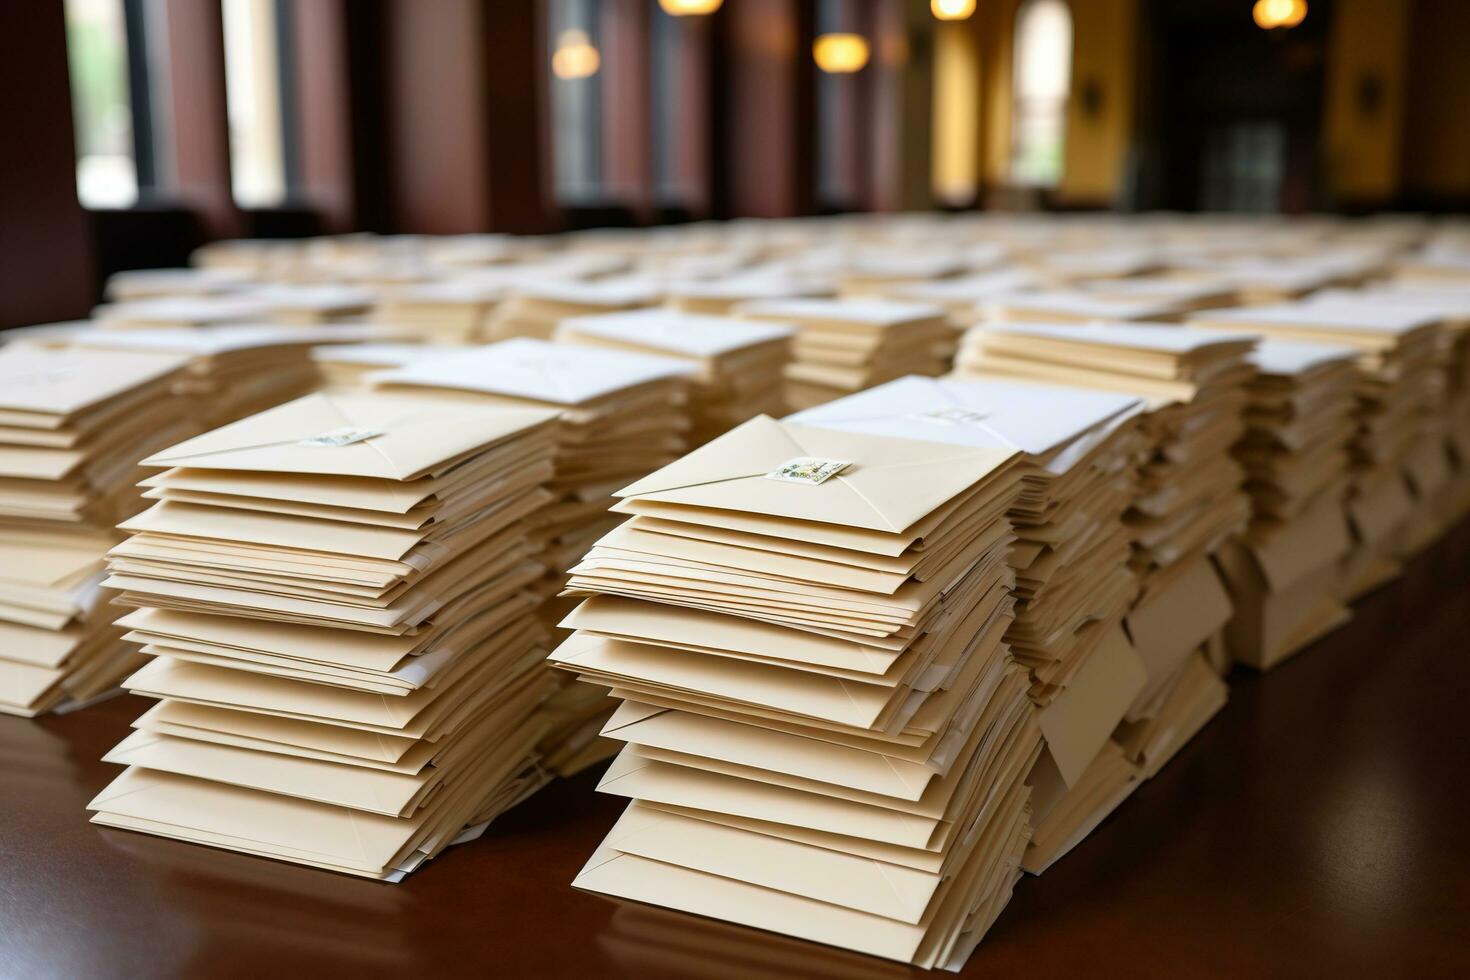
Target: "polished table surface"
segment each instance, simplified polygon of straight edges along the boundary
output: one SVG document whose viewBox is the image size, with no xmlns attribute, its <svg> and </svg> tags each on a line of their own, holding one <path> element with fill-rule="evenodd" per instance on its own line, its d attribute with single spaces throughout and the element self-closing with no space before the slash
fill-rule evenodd
<svg viewBox="0 0 1470 980">
<path fill-rule="evenodd" d="M 1354 622 L 1264 677 L 1236 671 L 1229 704 L 1205 731 L 1081 845 L 1040 879 L 1027 878 L 964 972 L 968 976 L 1470 977 L 1470 526 L 1464 525 L 1410 565 L 1404 577 L 1360 602 Z M 449 850 L 401 885 L 384 885 L 89 824 L 82 807 L 117 771 L 97 761 L 147 704 L 124 696 L 71 715 L 32 722 L 0 717 L 0 977 L 298 976 L 693 977 L 902 977 L 919 970 L 575 891 L 568 883 L 625 804 L 594 792 L 596 772 L 554 785 L 503 818 L 479 841 Z"/>
</svg>

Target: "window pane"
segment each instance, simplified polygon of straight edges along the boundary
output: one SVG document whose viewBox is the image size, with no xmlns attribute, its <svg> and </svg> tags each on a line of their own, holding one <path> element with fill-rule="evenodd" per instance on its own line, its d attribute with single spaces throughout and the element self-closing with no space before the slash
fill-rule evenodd
<svg viewBox="0 0 1470 980">
<path fill-rule="evenodd" d="M 128 46 L 122 0 L 66 0 L 65 11 L 77 159 L 77 189 L 79 201 L 88 208 L 129 207 L 138 199 L 138 178 L 133 143 L 133 128 L 128 77 Z"/>
<path fill-rule="evenodd" d="M 233 196 L 243 207 L 269 207 L 281 205 L 288 196 L 283 137 L 280 49 L 275 0 L 223 0 L 223 17 Z"/>
<path fill-rule="evenodd" d="M 563 205 L 594 204 L 602 200 L 600 129 L 601 125 L 600 54 L 596 0 L 553 0 L 548 5 L 547 27 L 549 32 L 552 133 L 556 200 Z"/>
<path fill-rule="evenodd" d="M 1014 48 L 1011 159 L 1012 180 L 1016 183 L 1037 186 L 1053 186 L 1060 180 L 1063 170 L 1066 110 L 1072 55 L 1072 23 L 1069 9 L 1063 0 L 1029 0 L 1018 13 Z"/>
</svg>

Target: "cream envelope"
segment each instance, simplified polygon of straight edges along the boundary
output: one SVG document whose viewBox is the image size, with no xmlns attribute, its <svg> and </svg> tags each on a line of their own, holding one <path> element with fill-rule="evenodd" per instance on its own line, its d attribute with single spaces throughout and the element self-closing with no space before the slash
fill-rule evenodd
<svg viewBox="0 0 1470 980">
<path fill-rule="evenodd" d="M 755 550 L 641 529 L 639 518 L 624 523 L 598 540 L 598 546 L 651 556 L 658 555 L 678 561 L 691 562 L 807 581 L 819 581 L 834 587 L 891 594 L 911 578 L 908 573 L 888 573 L 794 554 Z"/>
<path fill-rule="evenodd" d="M 1015 454 L 1010 450 L 974 450 L 793 426 L 760 416 L 615 494 L 641 502 L 742 511 L 770 517 L 841 525 L 872 531 L 900 534 L 946 503 L 1002 469 Z M 807 459 L 827 466 L 815 476 L 806 475 L 800 464 Z M 843 463 L 833 476 L 828 471 Z"/>
<path fill-rule="evenodd" d="M 387 398 L 362 394 L 313 394 L 191 439 L 143 461 L 148 466 L 326 474 L 409 481 L 442 470 L 461 457 L 550 422 L 554 413 L 533 409 L 509 409 L 442 404 L 432 400 Z"/>
<path fill-rule="evenodd" d="M 394 817 L 404 817 L 416 810 L 444 772 L 431 766 L 415 776 L 270 754 L 136 730 L 103 757 L 104 762 L 172 773 Z"/>
<path fill-rule="evenodd" d="M 1081 345 L 1100 348 L 1104 351 L 1115 349 L 1181 358 L 1203 355 L 1218 357 L 1231 353 L 1245 354 L 1258 342 L 1254 334 L 1244 331 L 1233 334 L 1215 333 L 1160 324 L 1126 323 L 1086 324 L 998 323 L 986 325 L 979 334 L 986 339 L 1019 338 L 1039 342 L 1055 342 L 1069 348 Z"/>
<path fill-rule="evenodd" d="M 515 338 L 465 352 L 414 361 L 396 369 L 372 374 L 369 379 L 374 386 L 405 386 L 455 389 L 563 405 L 577 405 L 644 384 L 687 376 L 694 369 L 687 361 L 642 354 L 558 345 L 530 338 Z"/>
<path fill-rule="evenodd" d="M 566 318 L 558 326 L 557 340 L 565 335 L 583 335 L 661 350 L 672 356 L 699 358 L 714 358 L 757 345 L 788 339 L 796 332 L 791 327 L 661 309 L 646 309 L 599 315 Z"/>
<path fill-rule="evenodd" d="M 205 740 L 205 733 L 236 737 L 268 746 L 281 745 L 358 759 L 394 764 L 414 764 L 411 771 L 417 771 L 436 748 L 436 742 L 400 735 L 374 732 L 327 723 L 286 718 L 253 711 L 199 704 L 170 698 L 157 703 L 138 720 L 149 722 L 137 726 L 146 729 L 156 722 L 164 731 Z"/>
<path fill-rule="evenodd" d="M 586 674 L 625 679 L 752 704 L 858 728 L 871 728 L 889 711 L 895 692 L 890 688 L 718 657 L 710 657 L 643 644 L 575 635 L 564 641 L 551 657 L 554 664 Z"/>
<path fill-rule="evenodd" d="M 0 413 L 6 424 L 31 424 L 46 428 L 58 428 L 70 417 L 168 376 L 188 365 L 188 357 L 161 354 L 58 349 L 10 345 L 0 352 Z"/>
<path fill-rule="evenodd" d="M 890 329 L 945 317 L 945 309 L 929 304 L 895 302 L 876 300 L 832 300 L 795 298 L 790 299 L 758 300 L 743 304 L 736 309 L 737 315 L 754 319 L 796 323 L 803 327 L 820 327 L 835 331 L 865 332 Z"/>
<path fill-rule="evenodd" d="M 936 875 L 699 820 L 633 802 L 608 834 L 602 846 L 670 864 L 746 881 L 780 879 L 786 886 L 782 891 L 904 922 L 918 922 L 941 881 Z"/>
<path fill-rule="evenodd" d="M 897 811 L 700 769 L 657 761 L 641 755 L 635 747 L 627 747 L 617 756 L 598 785 L 598 791 L 638 799 L 791 824 L 844 835 L 869 838 L 903 846 L 939 850 L 954 825 Z"/>
<path fill-rule="evenodd" d="M 681 752 L 749 767 L 763 767 L 793 776 L 844 785 L 852 789 L 917 801 L 936 774 L 927 765 L 753 725 L 743 724 L 625 701 L 602 728 L 602 735 L 637 745 Z"/>
<path fill-rule="evenodd" d="M 1066 687 L 1040 714 L 1040 725 L 1051 757 L 1068 786 L 1076 785 L 1144 687 L 1148 677 L 1144 664 L 1118 628 L 1114 628 L 1094 650 Z"/>
<path fill-rule="evenodd" d="M 900 652 L 783 628 L 753 620 L 694 609 L 656 605 L 614 596 L 595 596 L 581 603 L 560 625 L 567 628 L 643 639 L 652 643 L 675 643 L 695 638 L 708 648 L 883 675 L 892 667 Z"/>
<path fill-rule="evenodd" d="M 1208 558 L 1200 557 L 1183 568 L 1170 572 L 1169 580 L 1150 592 L 1128 615 L 1126 625 L 1134 646 L 1145 667 L 1149 681 L 1142 693 L 1143 699 L 1155 692 L 1160 684 L 1175 673 L 1186 657 L 1230 621 L 1232 607 L 1228 594 Z"/>
<path fill-rule="evenodd" d="M 1062 459 L 1047 466 L 1054 472 L 1063 472 L 1146 407 L 1139 398 L 1086 389 L 1024 383 L 951 381 L 910 376 L 786 417 L 786 423 L 903 438 L 956 444 L 981 449 L 1015 450 L 1040 458 L 1068 444 L 1071 448 Z"/>
<path fill-rule="evenodd" d="M 329 723 L 418 739 L 436 731 L 435 724 L 475 692 L 468 686 L 472 680 L 498 688 L 502 686 L 505 658 L 516 659 L 536 641 L 534 629 L 511 629 L 501 642 L 458 660 L 436 687 L 419 689 L 404 697 L 389 697 L 297 682 L 212 666 L 182 663 L 171 658 L 156 658 L 125 681 L 126 689 L 152 697 L 173 698 L 209 706 L 261 712 L 286 718 Z"/>
<path fill-rule="evenodd" d="M 140 482 L 141 486 L 185 489 L 222 495 L 256 496 L 275 500 L 344 507 L 403 514 L 435 499 L 463 492 L 465 488 L 497 475 L 506 475 L 549 457 L 554 453 L 553 430 L 528 432 L 502 446 L 492 447 L 436 475 L 411 481 L 317 474 L 284 474 L 238 470 L 211 471 L 206 469 L 174 468 Z"/>
<path fill-rule="evenodd" d="M 749 766 L 675 749 L 636 743 L 631 750 L 638 758 L 718 774 L 911 815 L 930 820 L 950 821 L 958 819 L 991 754 L 983 749 L 1004 740 L 1004 734 L 1016 728 L 1017 712 L 1029 713 L 1033 710 L 1017 684 L 1005 703 L 992 705 L 992 716 L 975 728 L 960 755 L 967 760 L 967 766 L 954 768 L 928 783 L 918 798 L 912 799 L 851 788 L 828 773 L 816 779 L 789 774 L 763 765 Z"/>
</svg>

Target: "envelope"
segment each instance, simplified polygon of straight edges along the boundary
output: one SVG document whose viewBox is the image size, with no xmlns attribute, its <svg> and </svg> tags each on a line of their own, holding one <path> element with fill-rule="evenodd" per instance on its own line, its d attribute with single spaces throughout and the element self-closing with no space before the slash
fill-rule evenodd
<svg viewBox="0 0 1470 980">
<path fill-rule="evenodd" d="M 902 652 L 793 630 L 755 620 L 689 608 L 658 605 L 607 595 L 598 595 L 584 601 L 559 624 L 564 628 L 584 630 L 601 635 L 637 639 L 660 645 L 686 644 L 695 639 L 712 652 L 722 651 L 881 675 L 888 672 Z"/>
<path fill-rule="evenodd" d="M 995 381 L 981 383 L 907 377 L 786 417 L 786 423 L 966 446 L 982 449 L 1016 450 L 1033 457 L 1044 457 L 1069 444 L 1075 446 L 1059 469 L 1053 463 L 1053 472 L 1064 472 L 1146 407 L 1140 398 L 1080 388 Z"/>
<path fill-rule="evenodd" d="M 934 819 L 708 771 L 649 759 L 633 747 L 627 747 L 617 756 L 598 785 L 598 792 L 785 823 L 850 836 L 869 838 L 903 846 L 939 850 L 953 825 Z"/>
<path fill-rule="evenodd" d="M 59 429 L 69 418 L 95 408 L 121 396 L 132 395 L 149 384 L 160 381 L 185 367 L 190 359 L 176 355 L 13 346 L 0 350 L 0 423 Z"/>
<path fill-rule="evenodd" d="M 408 481 L 437 472 L 466 455 L 551 422 L 555 414 L 542 410 L 450 405 L 419 399 L 392 399 L 366 394 L 314 394 L 246 418 L 184 442 L 142 461 L 147 466 L 325 474 Z"/>
<path fill-rule="evenodd" d="M 938 875 L 763 835 L 688 817 L 633 802 L 605 838 L 602 846 L 669 864 L 756 884 L 780 881 L 780 891 L 912 924 L 919 921 L 942 881 Z"/>
<path fill-rule="evenodd" d="M 744 724 L 632 702 L 624 702 L 602 728 L 602 735 L 640 746 L 681 752 L 750 767 L 763 767 L 793 776 L 834 783 L 867 792 L 917 801 L 936 774 L 934 769 L 920 763 L 754 725 Z"/>
<path fill-rule="evenodd" d="M 1068 787 L 1076 786 L 1144 687 L 1148 677 L 1142 660 L 1116 626 L 1094 650 L 1066 687 L 1040 714 L 1039 721 L 1050 755 Z"/>
<path fill-rule="evenodd" d="M 732 318 L 695 314 L 665 309 L 644 309 L 623 312 L 565 318 L 558 324 L 556 339 L 581 335 L 661 351 L 671 356 L 697 358 L 717 358 L 752 347 L 787 340 L 795 333 L 794 328 L 778 324 L 756 323 Z"/>
<path fill-rule="evenodd" d="M 400 386 L 456 389 L 559 405 L 579 405 L 638 386 L 685 377 L 694 369 L 688 362 L 672 358 L 554 344 L 531 338 L 515 338 L 465 352 L 417 360 L 396 369 L 370 374 L 368 381 L 376 387 Z"/>
<path fill-rule="evenodd" d="M 552 656 L 552 663 L 584 674 L 639 681 L 668 689 L 687 690 L 725 700 L 765 706 L 819 720 L 830 721 L 857 728 L 873 728 L 892 707 L 893 690 L 886 687 L 716 657 L 710 657 L 638 643 L 574 635 L 560 645 Z"/>
<path fill-rule="evenodd" d="M 793 520 L 835 524 L 879 532 L 901 533 L 950 500 L 1001 470 L 1015 455 L 1013 450 L 976 450 L 857 435 L 790 425 L 760 416 L 617 493 L 618 497 L 656 503 L 733 510 Z M 822 478 L 797 473 L 794 479 L 772 475 L 805 459 L 830 465 L 845 464 L 833 475 Z"/>
</svg>

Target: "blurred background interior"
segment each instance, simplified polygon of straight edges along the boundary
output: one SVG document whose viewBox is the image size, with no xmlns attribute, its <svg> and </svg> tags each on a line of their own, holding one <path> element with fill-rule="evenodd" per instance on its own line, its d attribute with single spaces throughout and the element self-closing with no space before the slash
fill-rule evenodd
<svg viewBox="0 0 1470 980">
<path fill-rule="evenodd" d="M 0 327 L 84 316 L 112 271 L 186 264 L 191 250 L 210 240 L 370 231 L 386 233 L 539 232 L 727 218 L 942 209 L 1282 212 L 1463 211 L 1470 202 L 1470 58 L 1470 3 L 1456 0 L 718 0 L 71 0 L 0 4 L 0 124 L 7 135 L 0 171 Z"/>
</svg>

